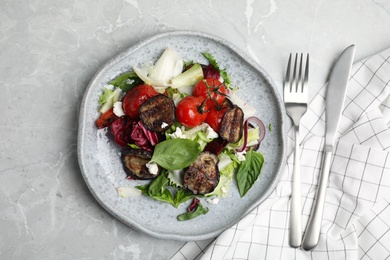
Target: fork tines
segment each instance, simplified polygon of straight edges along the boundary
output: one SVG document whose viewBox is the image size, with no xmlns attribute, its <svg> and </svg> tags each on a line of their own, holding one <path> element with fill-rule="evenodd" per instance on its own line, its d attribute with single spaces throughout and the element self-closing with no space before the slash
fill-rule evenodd
<svg viewBox="0 0 390 260">
<path fill-rule="evenodd" d="M 286 79 L 285 80 L 287 89 L 284 90 L 287 91 L 294 93 L 300 93 L 307 92 L 307 85 L 309 70 L 309 54 L 306 54 L 306 61 L 304 61 L 304 55 L 302 52 L 300 55 L 299 67 L 297 66 L 298 60 L 298 53 L 295 53 L 294 67 L 292 68 L 292 54 L 290 54 L 288 64 L 286 75 Z M 304 63 L 305 63 L 305 70 L 303 74 L 302 71 Z M 291 74 L 292 69 L 293 69 L 293 74 Z"/>
</svg>

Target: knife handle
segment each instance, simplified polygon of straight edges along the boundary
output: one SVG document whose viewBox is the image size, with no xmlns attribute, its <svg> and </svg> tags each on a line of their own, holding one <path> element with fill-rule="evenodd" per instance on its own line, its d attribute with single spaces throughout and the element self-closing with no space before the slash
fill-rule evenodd
<svg viewBox="0 0 390 260">
<path fill-rule="evenodd" d="M 294 162 L 292 180 L 292 188 L 290 210 L 290 223 L 289 242 L 290 246 L 296 248 L 300 246 L 302 241 L 301 213 L 301 184 L 300 161 L 299 138 L 299 125 L 295 127 L 295 141 Z"/>
<path fill-rule="evenodd" d="M 319 182 L 317 191 L 314 203 L 311 210 L 311 214 L 307 225 L 302 244 L 302 248 L 305 250 L 310 250 L 314 248 L 317 244 L 319 240 L 321 226 L 323 214 L 325 198 L 331 163 L 332 151 L 325 151 L 324 156 L 322 169 L 321 173 L 319 177 Z"/>
</svg>

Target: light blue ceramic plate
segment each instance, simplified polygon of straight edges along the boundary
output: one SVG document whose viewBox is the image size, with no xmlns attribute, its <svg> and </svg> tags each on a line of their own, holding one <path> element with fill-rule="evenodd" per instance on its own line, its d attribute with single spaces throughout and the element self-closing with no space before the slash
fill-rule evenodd
<svg viewBox="0 0 390 260">
<path fill-rule="evenodd" d="M 129 48 L 105 64 L 97 73 L 91 81 L 85 93 L 81 106 L 79 121 L 78 146 L 78 155 L 81 171 L 87 185 L 98 202 L 110 213 L 124 223 L 135 229 L 159 238 L 189 241 L 205 239 L 217 236 L 223 231 L 231 226 L 262 202 L 271 192 L 277 183 L 285 161 L 284 107 L 273 81 L 262 67 L 227 41 L 203 33 L 183 31 L 176 31 L 157 35 L 145 40 Z M 219 204 L 212 205 L 203 200 L 202 203 L 210 209 L 208 213 L 192 220 L 181 222 L 176 220 L 176 216 L 186 211 L 187 204 L 182 205 L 178 208 L 151 199 L 144 196 L 132 198 L 122 198 L 117 195 L 116 188 L 120 186 L 133 186 L 144 184 L 146 181 L 130 181 L 125 179 L 126 175 L 122 167 L 119 154 L 120 150 L 105 130 L 98 130 L 94 122 L 99 116 L 98 98 L 103 89 L 109 81 L 122 73 L 129 71 L 134 66 L 139 66 L 147 62 L 154 62 L 167 47 L 175 48 L 184 60 L 190 61 L 207 62 L 200 52 L 211 52 L 222 68 L 226 69 L 231 76 L 233 85 L 239 87 L 237 94 L 257 109 L 257 117 L 263 121 L 267 128 L 266 136 L 260 149 L 265 157 L 265 161 L 260 178 L 244 198 L 240 198 L 236 184 L 232 183 L 228 197 L 220 200 Z M 268 125 L 272 125 L 272 131 L 268 130 Z"/>
</svg>

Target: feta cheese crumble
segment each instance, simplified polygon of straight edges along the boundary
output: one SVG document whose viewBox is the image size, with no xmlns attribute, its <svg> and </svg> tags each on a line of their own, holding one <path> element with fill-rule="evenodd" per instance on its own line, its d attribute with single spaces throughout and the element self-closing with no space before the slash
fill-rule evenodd
<svg viewBox="0 0 390 260">
<path fill-rule="evenodd" d="M 107 84 L 109 85 L 106 85 L 106 88 L 109 90 L 114 90 L 115 86 L 111 84 Z"/>
<path fill-rule="evenodd" d="M 246 152 L 245 150 L 241 152 L 235 152 L 235 156 L 236 155 L 238 160 L 241 161 L 245 161 L 246 157 L 245 156 Z"/>
<path fill-rule="evenodd" d="M 217 197 L 213 198 L 207 199 L 205 200 L 210 204 L 214 204 L 215 205 L 219 203 L 219 198 Z"/>
<path fill-rule="evenodd" d="M 130 85 L 134 83 L 136 81 L 132 79 L 128 79 L 127 78 L 126 83 Z"/>
<path fill-rule="evenodd" d="M 174 139 L 179 138 L 180 138 L 184 139 L 188 137 L 185 135 L 180 127 L 177 127 L 174 133 L 168 135 Z"/>
<path fill-rule="evenodd" d="M 211 139 L 218 138 L 219 135 L 209 126 L 208 126 L 206 130 L 206 137 Z"/>
<path fill-rule="evenodd" d="M 156 163 L 152 162 L 153 163 L 147 163 L 146 166 L 148 169 L 149 173 L 153 175 L 157 175 L 158 171 L 158 165 Z"/>
<path fill-rule="evenodd" d="M 116 116 L 121 117 L 125 115 L 124 110 L 123 112 L 122 102 L 118 101 L 114 103 L 113 107 L 113 111 Z"/>
</svg>

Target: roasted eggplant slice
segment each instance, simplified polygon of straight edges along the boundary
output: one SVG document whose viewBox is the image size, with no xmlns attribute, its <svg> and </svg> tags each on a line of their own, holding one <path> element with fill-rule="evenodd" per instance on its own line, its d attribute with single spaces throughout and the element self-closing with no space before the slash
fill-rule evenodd
<svg viewBox="0 0 390 260">
<path fill-rule="evenodd" d="M 244 114 L 242 109 L 237 106 L 235 106 L 224 114 L 221 124 L 219 132 L 219 135 L 225 140 L 226 140 L 231 143 L 237 143 L 242 137 L 243 132 Z"/>
<path fill-rule="evenodd" d="M 220 176 L 217 164 L 218 164 L 218 160 L 217 156 L 212 153 L 208 152 L 202 152 L 195 161 L 195 162 L 191 164 L 187 171 L 184 174 L 184 186 L 195 194 L 201 194 L 203 195 L 212 192 L 218 184 Z"/>
<path fill-rule="evenodd" d="M 143 124 L 148 130 L 156 132 L 161 132 L 166 130 L 174 123 L 175 117 L 175 108 L 174 101 L 169 97 L 163 94 L 159 94 L 146 100 L 139 108 L 139 114 Z"/>
<path fill-rule="evenodd" d="M 223 108 L 227 107 L 225 108 L 233 108 L 234 106 L 234 105 L 230 99 L 226 98 L 225 99 L 222 104 L 221 107 Z"/>
<path fill-rule="evenodd" d="M 158 176 L 161 171 L 161 167 L 158 165 L 158 170 L 156 174 L 151 174 L 146 166 L 146 164 L 150 161 L 152 157 L 152 153 L 142 149 L 130 149 L 123 151 L 121 157 L 124 168 L 128 176 L 133 177 L 131 178 L 143 180 L 152 179 Z"/>
</svg>

